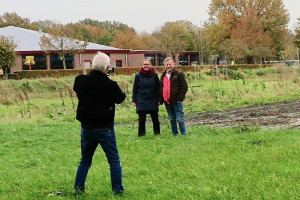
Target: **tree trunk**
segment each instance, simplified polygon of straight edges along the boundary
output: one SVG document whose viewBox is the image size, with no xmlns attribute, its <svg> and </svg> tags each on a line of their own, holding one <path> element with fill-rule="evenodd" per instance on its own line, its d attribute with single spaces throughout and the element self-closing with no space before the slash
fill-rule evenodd
<svg viewBox="0 0 300 200">
<path fill-rule="evenodd" d="M 65 57 L 62 57 L 63 67 L 65 70 L 66 68 Z"/>
<path fill-rule="evenodd" d="M 8 77 L 8 68 L 6 67 L 4 67 L 4 72 L 5 78 L 7 81 Z"/>
<path fill-rule="evenodd" d="M 175 54 L 175 65 L 178 66 L 179 64 L 179 55 L 180 55 L 177 51 Z"/>
</svg>

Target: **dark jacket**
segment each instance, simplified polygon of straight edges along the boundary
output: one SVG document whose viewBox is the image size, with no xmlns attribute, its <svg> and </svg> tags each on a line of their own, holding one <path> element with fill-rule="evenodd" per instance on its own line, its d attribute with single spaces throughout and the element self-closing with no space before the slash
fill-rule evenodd
<svg viewBox="0 0 300 200">
<path fill-rule="evenodd" d="M 125 100 L 126 95 L 122 91 L 116 82 L 109 79 L 107 75 L 99 71 L 93 70 L 87 75 L 80 75 L 75 78 L 74 86 L 73 88 L 76 93 L 79 100 L 78 104 L 77 111 L 76 119 L 80 121 L 83 127 L 96 128 L 102 128 L 113 127 L 114 122 L 115 110 L 115 103 L 119 104 Z"/>
<path fill-rule="evenodd" d="M 140 73 L 136 73 L 134 82 L 133 87 L 132 101 L 136 103 L 136 112 L 138 113 L 144 111 L 159 111 L 158 107 L 160 92 L 160 85 L 158 76 L 156 72 L 150 77 L 148 77 Z"/>
<path fill-rule="evenodd" d="M 188 90 L 188 86 L 186 81 L 184 73 L 179 71 L 175 69 L 173 69 L 173 71 L 171 73 L 171 78 L 170 76 L 171 84 L 171 89 L 170 100 L 170 104 L 174 104 L 178 102 L 178 101 L 181 102 L 185 99 L 185 96 Z M 160 82 L 161 86 L 161 103 L 165 102 L 164 101 L 163 96 L 163 80 L 166 73 L 166 71 L 165 70 L 161 76 Z"/>
</svg>

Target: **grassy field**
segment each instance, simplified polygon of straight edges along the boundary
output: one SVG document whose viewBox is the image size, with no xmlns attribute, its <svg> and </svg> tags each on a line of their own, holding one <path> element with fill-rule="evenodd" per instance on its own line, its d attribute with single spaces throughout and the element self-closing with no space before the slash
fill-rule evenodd
<svg viewBox="0 0 300 200">
<path fill-rule="evenodd" d="M 101 149 L 97 150 L 87 181 L 87 193 L 78 199 L 236 199 L 300 199 L 300 138 L 299 129 L 281 130 L 239 129 L 238 127 L 222 128 L 192 126 L 188 128 L 188 136 L 173 137 L 170 130 L 165 109 L 160 106 L 160 116 L 162 124 L 162 135 L 158 136 L 153 135 L 151 126 L 147 126 L 147 135 L 141 138 L 137 137 L 137 116 L 134 109 L 129 103 L 133 77 L 129 76 L 112 76 L 117 80 L 128 95 L 126 102 L 117 106 L 116 127 L 117 140 L 123 168 L 125 195 L 119 197 L 112 194 L 111 190 L 108 164 Z M 74 179 L 80 156 L 80 125 L 75 119 L 75 112 L 77 101 L 71 90 L 74 77 L 56 80 L 52 79 L 9 81 L 0 81 L 0 144 L 0 199 L 74 199 L 73 192 Z M 206 110 L 219 110 L 256 104 L 298 99 L 300 95 L 299 69 L 282 71 L 273 70 L 257 71 L 241 71 L 243 79 L 235 80 L 220 76 L 216 78 L 205 74 L 187 74 L 190 89 L 185 102 L 186 113 L 199 112 Z"/>
<path fill-rule="evenodd" d="M 120 153 L 124 176 L 124 186 L 127 194 L 121 199 L 296 199 L 300 198 L 300 184 L 299 151 L 300 141 L 299 130 L 242 132 L 238 132 L 234 129 L 217 129 L 206 127 L 189 127 L 187 136 L 172 137 L 168 126 L 162 126 L 162 136 L 154 136 L 149 130 L 147 136 L 139 139 L 136 135 L 136 130 L 129 126 L 116 126 L 117 141 Z M 58 123 L 56 124 L 10 124 L 1 126 L 0 149 L 1 154 L 0 199 L 73 199 L 73 187 L 76 168 L 80 159 L 79 128 L 78 123 Z M 110 188 L 109 168 L 103 153 L 99 148 L 95 156 L 94 163 L 90 171 L 87 182 L 87 193 L 81 199 L 119 199 L 112 195 Z"/>
</svg>

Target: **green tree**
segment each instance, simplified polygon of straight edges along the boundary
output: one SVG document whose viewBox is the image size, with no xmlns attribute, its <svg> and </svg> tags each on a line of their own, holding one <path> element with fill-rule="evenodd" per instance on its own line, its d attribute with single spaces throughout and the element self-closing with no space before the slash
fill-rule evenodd
<svg viewBox="0 0 300 200">
<path fill-rule="evenodd" d="M 15 65 L 16 54 L 15 53 L 15 49 L 17 46 L 17 44 L 15 43 L 13 38 L 9 37 L 5 37 L 0 35 L 0 65 L 2 68 L 7 79 L 8 75 L 8 69 L 13 66 Z"/>
<path fill-rule="evenodd" d="M 289 32 L 284 39 L 284 50 L 282 52 L 282 56 L 284 60 L 293 60 L 297 59 L 297 48 L 294 43 L 295 39 L 295 34 L 291 31 L 289 31 Z"/>
<path fill-rule="evenodd" d="M 71 37 L 75 37 L 73 38 L 78 39 L 90 42 L 94 42 L 95 40 L 94 36 L 91 31 L 86 28 L 86 25 L 77 23 L 74 24 L 72 23 L 65 25 L 65 28 L 73 29 L 75 34 L 76 35 L 71 35 Z"/>
<path fill-rule="evenodd" d="M 29 29 L 32 29 L 32 26 L 30 20 L 28 18 L 24 18 L 20 17 L 17 13 L 13 12 L 11 13 L 7 12 L 0 16 L 0 27 L 13 26 Z"/>
<path fill-rule="evenodd" d="M 161 45 L 161 44 L 160 40 L 156 37 L 155 36 L 155 35 L 147 33 L 148 32 L 143 32 L 139 34 L 140 37 L 145 46 L 145 49 L 148 50 L 159 50 Z"/>
<path fill-rule="evenodd" d="M 56 22 L 49 20 L 43 20 L 45 21 L 40 20 L 39 21 L 33 22 L 31 24 L 32 28 L 34 28 L 34 30 L 39 30 L 40 28 L 43 32 L 47 33 L 51 28 L 57 24 Z"/>
<path fill-rule="evenodd" d="M 66 54 L 77 54 L 83 52 L 84 50 L 88 44 L 88 42 L 79 40 L 73 38 L 77 38 L 81 37 L 71 27 L 59 24 L 52 27 L 48 34 L 44 34 L 41 38 L 39 44 L 41 48 L 45 53 L 49 53 L 51 51 L 57 51 L 59 55 L 59 58 L 62 60 L 64 69 L 66 69 L 65 58 Z"/>
<path fill-rule="evenodd" d="M 157 32 L 153 33 L 161 42 L 161 44 L 160 49 L 164 51 L 168 56 L 172 56 L 175 57 L 175 61 L 177 65 L 178 64 L 178 60 L 179 52 L 189 50 L 195 50 L 195 30 L 193 26 L 190 22 L 184 21 L 178 21 L 174 22 L 166 22 Z"/>
<path fill-rule="evenodd" d="M 102 30 L 105 30 L 105 32 L 97 37 L 96 39 L 95 37 L 95 42 L 97 42 L 99 44 L 107 45 L 111 45 L 111 42 L 115 40 L 116 35 L 122 33 L 130 33 L 132 32 L 136 34 L 136 32 L 134 28 L 130 27 L 127 25 L 120 22 L 114 21 L 99 21 L 87 18 L 88 19 L 86 19 L 79 21 L 79 23 L 93 27 L 97 27 Z M 128 48 L 130 47 L 125 47 Z"/>
<path fill-rule="evenodd" d="M 114 35 L 113 35 L 110 33 L 106 33 L 106 34 L 98 38 L 96 42 L 99 44 L 105 45 L 109 46 L 112 41 L 113 41 Z"/>
</svg>

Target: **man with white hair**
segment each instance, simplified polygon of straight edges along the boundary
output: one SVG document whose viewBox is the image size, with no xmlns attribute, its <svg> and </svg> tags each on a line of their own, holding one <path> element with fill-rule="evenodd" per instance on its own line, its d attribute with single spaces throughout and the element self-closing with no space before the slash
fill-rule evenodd
<svg viewBox="0 0 300 200">
<path fill-rule="evenodd" d="M 122 170 L 119 156 L 117 148 L 114 128 L 115 104 L 119 104 L 125 100 L 125 95 L 120 88 L 117 83 L 108 77 L 108 73 L 110 62 L 110 57 L 103 53 L 99 52 L 93 58 L 92 66 L 93 70 L 87 75 L 80 75 L 75 78 L 74 86 L 73 88 L 77 95 L 79 101 L 78 103 L 76 119 L 81 122 L 81 160 L 77 170 L 74 189 L 75 189 L 74 194 L 77 195 L 85 191 L 85 183 L 89 168 L 91 167 L 93 156 L 98 144 L 100 144 L 107 158 L 107 160 L 110 166 L 110 170 L 112 189 L 115 194 L 122 194 L 124 191 L 122 183 Z"/>
</svg>

